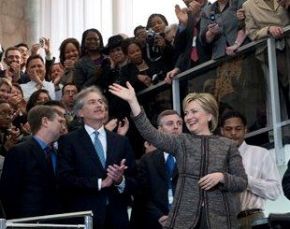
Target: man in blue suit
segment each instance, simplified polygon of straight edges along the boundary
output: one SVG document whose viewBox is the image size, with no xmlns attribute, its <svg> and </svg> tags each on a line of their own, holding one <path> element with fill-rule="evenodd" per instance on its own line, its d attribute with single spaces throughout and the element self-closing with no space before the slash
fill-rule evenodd
<svg viewBox="0 0 290 229">
<path fill-rule="evenodd" d="M 132 150 L 128 140 L 124 137 L 104 129 L 103 123 L 105 116 L 105 99 L 102 94 L 97 88 L 92 86 L 81 91 L 75 98 L 74 109 L 76 114 L 83 119 L 84 126 L 63 137 L 59 142 L 58 167 L 58 176 L 61 186 L 64 191 L 67 210 L 74 211 L 92 210 L 94 215 L 94 228 L 104 228 L 108 229 L 113 228 L 123 229 L 128 227 L 128 221 L 127 207 L 130 200 L 131 193 L 135 188 L 135 179 L 133 178 L 135 163 Z"/>
<path fill-rule="evenodd" d="M 52 145 L 59 137 L 61 133 L 65 119 L 55 108 L 43 105 L 32 108 L 28 114 L 28 121 L 30 125 L 32 136 L 28 138 L 25 142 L 18 144 L 9 150 L 5 158 L 3 171 L 2 173 L 0 186 L 1 197 L 7 217 L 8 218 L 26 217 L 50 214 L 55 214 L 61 211 L 57 185 L 55 177 L 56 155 Z"/>
</svg>

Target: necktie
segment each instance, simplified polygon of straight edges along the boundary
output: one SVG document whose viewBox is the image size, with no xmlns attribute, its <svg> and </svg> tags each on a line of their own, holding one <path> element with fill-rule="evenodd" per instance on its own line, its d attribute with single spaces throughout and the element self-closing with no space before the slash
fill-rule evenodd
<svg viewBox="0 0 290 229">
<path fill-rule="evenodd" d="M 197 34 L 197 30 L 195 27 L 193 30 L 193 39 L 191 53 L 191 59 L 193 62 L 197 62 L 199 58 L 198 53 L 198 51 L 196 45 Z"/>
<path fill-rule="evenodd" d="M 168 177 L 168 181 L 169 189 L 172 189 L 172 177 L 175 166 L 175 164 L 174 157 L 170 154 L 169 153 L 166 161 L 166 166 Z"/>
<path fill-rule="evenodd" d="M 102 145 L 98 137 L 99 133 L 98 131 L 95 131 L 95 133 L 94 146 L 100 161 L 104 169 L 105 167 L 105 162 L 106 164 L 105 159 L 104 150 Z"/>
<path fill-rule="evenodd" d="M 48 168 L 52 170 L 54 173 L 54 170 L 55 172 L 53 163 L 52 159 L 52 155 L 54 152 L 53 147 L 49 145 L 47 146 L 46 146 L 44 150 L 45 152 L 45 156 L 48 166 Z"/>
<path fill-rule="evenodd" d="M 170 154 L 169 154 L 166 161 L 166 166 L 168 178 L 168 209 L 171 209 L 172 204 L 173 200 L 174 192 L 174 188 L 172 184 L 172 179 L 173 173 L 175 166 L 175 162 L 174 157 Z"/>
</svg>

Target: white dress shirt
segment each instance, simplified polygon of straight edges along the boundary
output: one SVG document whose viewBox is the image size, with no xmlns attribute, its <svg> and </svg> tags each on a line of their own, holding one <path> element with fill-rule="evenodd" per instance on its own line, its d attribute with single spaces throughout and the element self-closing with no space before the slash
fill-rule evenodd
<svg viewBox="0 0 290 229">
<path fill-rule="evenodd" d="M 98 137 L 102 145 L 104 153 L 104 157 L 106 161 L 107 158 L 107 145 L 106 136 L 106 132 L 104 128 L 104 126 L 103 126 L 97 130 L 96 130 L 93 128 L 87 125 L 84 125 L 84 127 L 86 131 L 90 137 L 93 144 L 94 146 L 95 142 L 95 131 L 98 131 L 99 133 Z"/>
<path fill-rule="evenodd" d="M 272 200 L 276 200 L 282 192 L 281 183 L 281 178 L 278 170 L 276 165 L 275 156 L 270 153 L 267 149 L 261 147 L 249 145 L 245 141 L 240 145 L 239 150 L 242 158 L 246 173 L 248 177 L 248 185 L 247 190 L 240 194 L 241 204 L 241 211 L 249 209 L 264 209 L 265 202 L 267 199 Z"/>
<path fill-rule="evenodd" d="M 23 91 L 25 101 L 28 101 L 30 97 L 32 94 L 33 93 L 39 89 L 35 86 L 38 84 L 34 81 L 29 81 L 29 82 L 24 84 L 20 84 L 21 87 Z M 56 96 L 55 95 L 55 88 L 53 83 L 44 80 L 42 83 L 43 87 L 41 88 L 47 90 L 52 100 L 55 100 Z"/>
<path fill-rule="evenodd" d="M 104 153 L 104 157 L 106 161 L 107 157 L 107 141 L 106 132 L 103 125 L 102 127 L 101 127 L 97 130 L 85 124 L 84 127 L 86 131 L 90 137 L 93 145 L 95 144 L 95 131 L 98 131 L 99 133 L 98 137 L 102 145 Z M 120 193 L 121 193 L 124 191 L 125 187 L 125 178 L 123 175 L 123 179 L 122 181 L 119 185 L 115 185 Z M 101 188 L 102 178 L 99 178 L 98 181 L 98 189 L 101 190 Z"/>
</svg>

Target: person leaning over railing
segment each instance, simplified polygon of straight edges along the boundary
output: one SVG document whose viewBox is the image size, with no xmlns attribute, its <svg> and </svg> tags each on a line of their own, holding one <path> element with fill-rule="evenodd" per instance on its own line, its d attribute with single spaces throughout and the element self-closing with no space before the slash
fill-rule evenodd
<svg viewBox="0 0 290 229">
<path fill-rule="evenodd" d="M 201 0 L 195 1 L 189 0 L 191 1 L 184 1 L 188 8 L 181 9 L 179 5 L 175 5 L 175 10 L 176 16 L 179 20 L 179 24 L 177 30 L 174 43 L 175 55 L 177 55 L 176 60 L 175 66 L 171 71 L 167 72 L 165 80 L 169 83 L 177 74 L 197 65 L 206 61 L 210 59 L 211 52 L 211 48 L 208 49 L 204 46 L 201 43 L 199 35 L 200 22 L 201 12 L 203 8 L 210 4 L 207 0 Z"/>
<path fill-rule="evenodd" d="M 261 0 L 247 0 L 243 5 L 245 16 L 245 21 L 246 31 L 250 39 L 254 41 L 258 40 L 263 38 L 272 37 L 276 39 L 276 53 L 277 61 L 278 79 L 281 93 L 282 93 L 284 98 L 287 111 L 289 117 L 290 113 L 290 109 L 289 90 L 289 66 L 287 66 L 290 62 L 290 55 L 286 53 L 289 52 L 289 48 L 290 44 L 289 35 L 284 33 L 283 27 L 290 25 L 289 6 L 290 3 L 289 0 L 271 0 L 267 1 Z M 261 62 L 264 67 L 265 72 L 268 71 L 267 62 L 266 58 L 262 52 L 265 48 L 257 51 L 261 55 L 257 57 Z M 287 39 L 281 39 L 285 37 Z"/>
</svg>

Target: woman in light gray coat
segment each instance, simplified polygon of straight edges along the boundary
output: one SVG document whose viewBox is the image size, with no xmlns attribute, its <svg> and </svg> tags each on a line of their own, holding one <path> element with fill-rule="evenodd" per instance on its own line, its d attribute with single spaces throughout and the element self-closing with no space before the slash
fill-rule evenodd
<svg viewBox="0 0 290 229">
<path fill-rule="evenodd" d="M 117 84 L 110 86 L 111 93 L 127 101 L 131 108 L 136 126 L 145 139 L 153 144 L 159 149 L 170 152 L 175 156 L 179 173 L 179 178 L 174 199 L 173 206 L 170 212 L 165 228 L 183 229 L 200 228 L 204 229 L 209 228 L 220 229 L 238 228 L 236 217 L 240 209 L 240 204 L 237 194 L 246 189 L 247 183 L 247 177 L 244 170 L 241 157 L 236 146 L 231 140 L 218 136 L 212 135 L 212 131 L 217 127 L 218 107 L 216 102 L 212 95 L 205 93 L 191 93 L 183 100 L 183 107 L 185 115 L 184 120 L 191 134 L 182 134 L 179 136 L 168 135 L 160 132 L 153 127 L 140 107 L 133 88 L 128 82 L 127 84 L 128 89 Z"/>
</svg>

